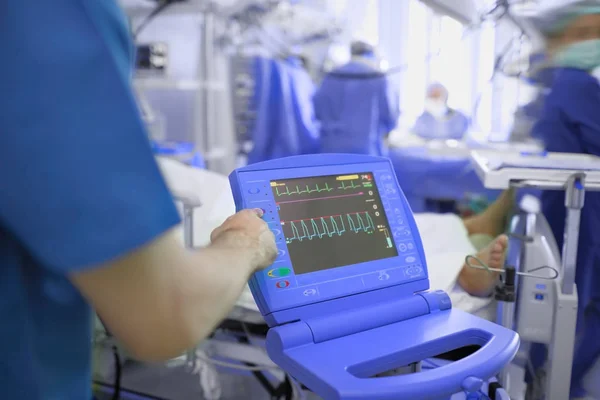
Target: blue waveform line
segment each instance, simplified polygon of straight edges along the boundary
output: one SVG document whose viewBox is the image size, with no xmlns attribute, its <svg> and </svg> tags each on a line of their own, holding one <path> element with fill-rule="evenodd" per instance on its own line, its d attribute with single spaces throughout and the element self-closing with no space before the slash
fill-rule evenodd
<svg viewBox="0 0 600 400">
<path fill-rule="evenodd" d="M 296 240 L 301 242 L 306 239 L 311 240 L 315 238 L 320 239 L 324 237 L 342 236 L 344 233 L 349 232 L 360 233 L 358 232 L 371 233 L 375 230 L 374 223 L 368 211 L 360 213 L 346 214 L 345 217 L 341 215 L 339 216 L 321 217 L 289 222 L 292 233 L 292 237 L 287 238 L 285 242 L 290 243 Z M 348 230 L 344 222 L 346 218 L 348 225 Z"/>
</svg>

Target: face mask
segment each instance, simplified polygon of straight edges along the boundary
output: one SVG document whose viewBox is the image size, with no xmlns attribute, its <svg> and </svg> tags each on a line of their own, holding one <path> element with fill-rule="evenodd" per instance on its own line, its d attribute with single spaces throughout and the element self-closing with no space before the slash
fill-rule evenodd
<svg viewBox="0 0 600 400">
<path fill-rule="evenodd" d="M 425 110 L 436 118 L 441 118 L 445 116 L 448 112 L 448 108 L 444 102 L 439 100 L 427 99 L 425 102 Z"/>
<path fill-rule="evenodd" d="M 554 58 L 555 64 L 562 67 L 567 67 L 576 68 L 588 71 L 592 70 L 600 65 L 600 39 L 593 39 L 572 44 L 558 51 Z"/>
<path fill-rule="evenodd" d="M 592 74 L 600 83 L 600 67 L 596 67 L 592 72 Z"/>
</svg>

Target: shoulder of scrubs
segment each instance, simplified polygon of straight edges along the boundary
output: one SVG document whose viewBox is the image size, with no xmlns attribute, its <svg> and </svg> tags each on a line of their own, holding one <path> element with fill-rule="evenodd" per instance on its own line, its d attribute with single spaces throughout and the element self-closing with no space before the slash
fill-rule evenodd
<svg viewBox="0 0 600 400">
<path fill-rule="evenodd" d="M 600 155 L 600 111 L 600 85 L 598 81 L 594 76 L 587 72 L 582 70 L 570 68 L 565 68 L 556 72 L 555 81 L 547 101 L 560 107 L 560 111 L 563 112 L 568 124 L 578 130 L 584 151 L 593 154 Z"/>
<path fill-rule="evenodd" d="M 180 221 L 171 197 L 157 166 L 130 86 L 131 49 L 124 18 L 114 0 L 57 0 L 53 1 L 9 0 L 0 4 L 0 44 L 10 61 L 0 65 L 0 91 L 3 95 L 0 101 L 0 159 L 3 165 L 0 176 L 4 189 L 0 197 L 0 221 L 38 261 L 55 272 L 64 273 L 110 261 L 147 243 Z"/>
<path fill-rule="evenodd" d="M 470 123 L 470 119 L 461 111 L 454 109 L 453 108 L 451 116 L 450 117 L 458 130 L 463 129 L 466 131 L 468 128 Z M 466 132 L 462 132 L 463 134 Z"/>
</svg>

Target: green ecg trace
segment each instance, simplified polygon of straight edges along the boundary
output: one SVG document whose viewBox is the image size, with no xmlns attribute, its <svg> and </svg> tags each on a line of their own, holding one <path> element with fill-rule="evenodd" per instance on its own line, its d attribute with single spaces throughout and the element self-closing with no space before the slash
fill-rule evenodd
<svg viewBox="0 0 600 400">
<path fill-rule="evenodd" d="M 342 181 L 340 187 L 337 188 L 343 190 L 349 189 L 353 189 L 361 187 L 361 185 L 356 185 L 355 186 L 354 181 L 350 181 L 350 185 L 346 185 L 344 181 Z"/>
<path fill-rule="evenodd" d="M 285 191 L 279 191 L 279 187 L 275 187 L 277 196 L 291 195 L 296 194 L 310 193 L 317 192 L 317 193 L 324 192 L 329 192 L 335 189 L 329 187 L 326 182 L 324 189 L 323 187 L 320 188 L 318 184 L 313 188 L 309 188 L 308 184 L 302 189 L 298 186 L 295 187 L 296 190 L 290 191 L 289 187 L 285 186 Z"/>
<path fill-rule="evenodd" d="M 294 241 L 312 240 L 316 238 L 319 239 L 326 237 L 341 236 L 345 233 L 353 232 L 357 233 L 361 232 L 371 234 L 375 231 L 375 226 L 369 212 L 362 212 L 336 216 L 321 217 L 289 222 L 293 236 L 285 239 L 288 244 Z"/>
</svg>

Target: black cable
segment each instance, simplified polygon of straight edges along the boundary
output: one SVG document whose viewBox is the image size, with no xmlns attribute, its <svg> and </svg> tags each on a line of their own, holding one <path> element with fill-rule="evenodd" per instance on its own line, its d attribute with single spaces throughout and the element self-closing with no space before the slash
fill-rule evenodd
<svg viewBox="0 0 600 400">
<path fill-rule="evenodd" d="M 139 35 L 143 30 L 151 21 L 168 7 L 173 4 L 177 2 L 177 0 L 160 0 L 158 5 L 154 9 L 140 24 L 134 32 L 133 35 L 133 39 L 136 40 Z"/>
<path fill-rule="evenodd" d="M 150 394 L 133 390 L 127 389 L 126 389 L 122 392 L 145 398 L 149 400 L 168 400 L 170 399 L 155 396 Z M 99 381 L 95 380 L 92 382 L 96 385 L 101 386 L 108 389 L 112 388 L 112 385 Z"/>
<path fill-rule="evenodd" d="M 115 365 L 115 371 L 114 390 L 112 398 L 114 400 L 120 400 L 121 396 L 122 367 L 121 361 L 117 346 L 113 344 L 113 350 Z"/>
</svg>

